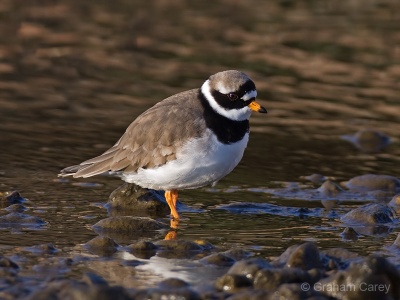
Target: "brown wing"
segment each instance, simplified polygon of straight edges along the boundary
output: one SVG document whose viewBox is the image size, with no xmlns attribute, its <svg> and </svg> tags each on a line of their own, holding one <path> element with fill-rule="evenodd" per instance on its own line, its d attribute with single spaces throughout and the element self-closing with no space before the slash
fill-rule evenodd
<svg viewBox="0 0 400 300">
<path fill-rule="evenodd" d="M 175 159 L 177 148 L 181 146 L 189 139 L 193 137 L 199 137 L 205 128 L 205 124 L 202 117 L 203 111 L 201 104 L 197 97 L 199 90 L 192 90 L 175 95 L 160 102 L 145 112 L 132 122 L 124 134 L 115 145 L 106 151 L 101 155 L 86 161 L 77 166 L 72 166 L 61 171 L 61 176 L 66 175 L 72 175 L 75 177 L 88 177 L 110 171 L 124 171 L 135 172 L 140 168 L 150 168 L 162 165 L 171 160 Z"/>
</svg>

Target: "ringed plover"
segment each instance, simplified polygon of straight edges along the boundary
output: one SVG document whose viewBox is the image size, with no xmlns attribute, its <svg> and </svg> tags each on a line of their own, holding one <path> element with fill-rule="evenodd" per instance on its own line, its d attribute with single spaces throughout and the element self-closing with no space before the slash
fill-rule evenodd
<svg viewBox="0 0 400 300">
<path fill-rule="evenodd" d="M 80 164 L 63 169 L 59 176 L 88 177 L 108 172 L 119 176 L 128 183 L 133 183 L 145 188 L 165 191 L 165 198 L 171 210 L 171 216 L 178 221 L 179 215 L 176 209 L 176 203 L 178 196 L 178 190 L 198 188 L 215 183 L 228 174 L 237 166 L 241 159 L 249 139 L 249 118 L 252 111 L 267 113 L 266 109 L 258 104 L 255 100 L 257 93 L 254 82 L 244 73 L 234 70 L 229 70 L 214 74 L 207 79 L 200 88 L 182 92 L 167 98 L 150 108 L 139 116 L 133 121 L 119 140 L 109 149 L 99 156 L 85 161 Z"/>
</svg>

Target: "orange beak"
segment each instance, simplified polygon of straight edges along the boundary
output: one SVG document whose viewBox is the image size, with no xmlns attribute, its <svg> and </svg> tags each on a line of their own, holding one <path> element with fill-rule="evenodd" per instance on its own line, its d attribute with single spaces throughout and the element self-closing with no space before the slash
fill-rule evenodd
<svg viewBox="0 0 400 300">
<path fill-rule="evenodd" d="M 267 113 L 267 110 L 258 103 L 255 101 L 251 102 L 248 106 L 252 111 L 255 111 L 261 113 Z"/>
</svg>

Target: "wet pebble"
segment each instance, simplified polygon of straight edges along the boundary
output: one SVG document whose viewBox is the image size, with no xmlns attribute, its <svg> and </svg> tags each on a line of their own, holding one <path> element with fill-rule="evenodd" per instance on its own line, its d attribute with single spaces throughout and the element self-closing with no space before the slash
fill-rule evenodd
<svg viewBox="0 0 400 300">
<path fill-rule="evenodd" d="M 0 227 L 4 227 L 25 226 L 42 226 L 46 224 L 47 223 L 38 217 L 28 215 L 20 213 L 10 213 L 8 214 L 0 217 Z"/>
<path fill-rule="evenodd" d="M 254 254 L 252 253 L 239 248 L 235 248 L 222 252 L 222 253 L 227 256 L 230 257 L 236 261 L 239 261 L 248 258 Z"/>
<path fill-rule="evenodd" d="M 204 264 L 213 265 L 221 267 L 228 267 L 232 266 L 235 262 L 236 261 L 232 258 L 222 253 L 214 253 L 207 256 L 199 260 L 201 261 L 200 262 Z"/>
<path fill-rule="evenodd" d="M 16 204 L 13 204 L 5 208 L 5 210 L 11 213 L 22 213 L 29 209 L 28 208 L 22 204 L 18 204 L 20 203 Z"/>
<path fill-rule="evenodd" d="M 346 224 L 359 225 L 375 225 L 391 223 L 395 220 L 395 213 L 393 209 L 387 205 L 383 204 L 370 203 L 354 209 L 350 211 L 344 215 L 339 219 Z"/>
<path fill-rule="evenodd" d="M 391 143 L 390 138 L 381 132 L 376 130 L 370 129 L 363 129 L 352 135 L 345 135 L 341 136 L 342 139 L 347 141 L 351 143 L 358 149 L 363 152 L 368 153 L 375 153 L 380 151 L 386 147 Z"/>
<path fill-rule="evenodd" d="M 254 279 L 254 278 L 258 271 L 262 270 L 263 269 L 267 269 L 272 268 L 271 264 L 264 259 L 258 258 L 248 258 L 250 259 L 246 259 L 238 261 L 228 270 L 227 274 L 238 275 L 243 275 L 250 279 Z"/>
<path fill-rule="evenodd" d="M 351 264 L 347 270 L 338 272 L 328 277 L 321 280 L 317 283 L 317 286 L 324 287 L 343 287 L 341 288 L 326 288 L 320 291 L 328 296 L 337 298 L 338 299 L 392 299 L 399 299 L 400 295 L 400 287 L 398 283 L 400 279 L 400 274 L 396 267 L 388 262 L 385 258 L 372 256 L 366 258 L 361 262 Z"/>
<path fill-rule="evenodd" d="M 276 290 L 281 284 L 286 283 L 302 283 L 306 282 L 308 283 L 312 283 L 312 278 L 308 272 L 304 270 L 297 268 L 277 268 L 273 269 L 265 269 L 258 271 L 254 279 L 254 288 L 264 289 L 271 292 Z"/>
<path fill-rule="evenodd" d="M 2 202 L 6 204 L 7 205 L 20 204 L 26 202 L 27 200 L 21 196 L 21 195 L 18 191 L 14 191 L 4 197 L 2 197 Z"/>
<path fill-rule="evenodd" d="M 277 266 L 282 266 L 284 265 L 288 267 L 295 268 L 299 268 L 305 270 L 309 270 L 315 268 L 321 268 L 322 264 L 321 263 L 320 253 L 317 246 L 313 243 L 308 242 L 303 244 L 290 246 L 282 255 L 272 262 L 272 265 Z"/>
<path fill-rule="evenodd" d="M 149 259 L 150 258 L 156 254 L 158 247 L 153 243 L 149 241 L 145 241 L 143 240 L 127 246 L 124 249 L 139 258 L 145 259 Z"/>
<path fill-rule="evenodd" d="M 381 191 L 385 191 L 395 193 L 400 189 L 400 180 L 395 177 L 388 175 L 364 174 L 366 175 L 357 176 L 353 178 L 348 181 L 342 184 L 349 189 L 354 192 L 360 192 L 377 191 L 377 190 Z"/>
<path fill-rule="evenodd" d="M 252 280 L 251 280 L 244 275 L 230 274 L 226 274 L 221 277 L 217 279 L 215 283 L 215 287 L 219 290 L 224 291 L 234 291 L 239 289 L 244 288 L 252 287 L 253 285 Z"/>
<path fill-rule="evenodd" d="M 136 216 L 138 212 L 151 213 L 156 215 L 163 216 L 169 212 L 169 208 L 162 194 L 156 191 L 142 188 L 134 184 L 126 183 L 121 186 L 112 192 L 109 198 L 107 205 L 108 210 L 110 211 L 112 215 L 116 215 L 121 213 L 126 214 L 127 212 L 131 213 L 135 212 Z"/>
<path fill-rule="evenodd" d="M 111 239 L 107 237 L 98 236 L 87 242 L 84 246 L 88 251 L 94 254 L 101 256 L 110 256 L 116 252 L 118 248 L 118 244 L 116 243 Z"/>
</svg>

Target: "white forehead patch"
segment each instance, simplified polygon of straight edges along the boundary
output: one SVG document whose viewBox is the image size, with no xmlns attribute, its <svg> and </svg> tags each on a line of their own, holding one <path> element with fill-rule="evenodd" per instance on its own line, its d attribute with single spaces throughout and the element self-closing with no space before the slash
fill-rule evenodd
<svg viewBox="0 0 400 300">
<path fill-rule="evenodd" d="M 245 101 L 249 100 L 253 98 L 256 98 L 257 96 L 257 91 L 255 90 L 251 90 L 253 91 L 250 91 L 243 95 L 244 96 L 240 99 L 243 99 Z"/>
</svg>

